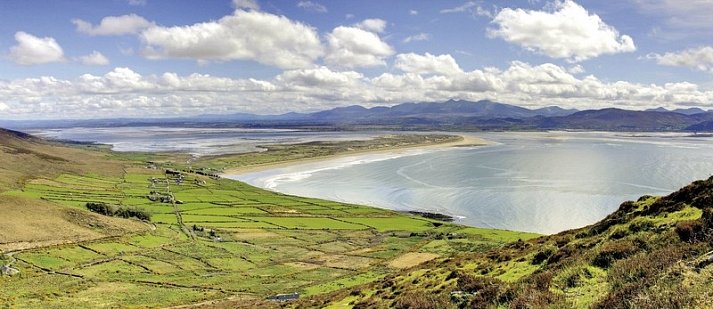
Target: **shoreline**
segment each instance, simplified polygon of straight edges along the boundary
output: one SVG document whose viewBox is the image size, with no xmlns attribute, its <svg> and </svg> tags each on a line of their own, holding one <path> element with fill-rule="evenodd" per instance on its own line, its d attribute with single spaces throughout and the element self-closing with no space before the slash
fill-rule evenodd
<svg viewBox="0 0 713 309">
<path fill-rule="evenodd" d="M 309 163 L 314 163 L 327 160 L 346 158 L 356 156 L 374 154 L 381 154 L 398 153 L 405 150 L 428 149 L 432 149 L 456 147 L 467 147 L 482 146 L 490 144 L 490 142 L 482 138 L 470 135 L 458 134 L 454 134 L 462 139 L 456 141 L 434 144 L 426 144 L 402 146 L 385 149 L 367 150 L 359 150 L 350 152 L 346 152 L 332 155 L 308 158 L 271 163 L 240 167 L 231 168 L 226 170 L 220 174 L 221 177 L 230 178 L 227 176 L 233 176 L 260 172 L 272 169 L 280 168 Z"/>
</svg>

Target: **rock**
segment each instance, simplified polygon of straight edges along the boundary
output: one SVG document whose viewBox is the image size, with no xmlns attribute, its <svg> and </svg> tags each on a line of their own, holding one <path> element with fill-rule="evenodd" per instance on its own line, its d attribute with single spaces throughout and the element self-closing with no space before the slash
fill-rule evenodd
<svg viewBox="0 0 713 309">
<path fill-rule="evenodd" d="M 0 267 L 0 274 L 5 275 L 11 276 L 15 275 L 19 273 L 19 270 L 13 268 L 5 265 L 5 266 Z"/>
</svg>

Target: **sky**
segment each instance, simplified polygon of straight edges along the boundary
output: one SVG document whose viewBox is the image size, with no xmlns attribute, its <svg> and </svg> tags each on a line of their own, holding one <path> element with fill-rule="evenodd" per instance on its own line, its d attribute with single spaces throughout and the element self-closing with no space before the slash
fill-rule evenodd
<svg viewBox="0 0 713 309">
<path fill-rule="evenodd" d="M 369 0 L 351 1 L 299 0 L 0 0 L 0 120 L 138 117 L 162 117 L 243 112 L 262 114 L 315 111 L 356 104 L 368 107 L 413 102 L 437 102 L 455 99 L 476 101 L 485 99 L 532 108 L 555 105 L 567 108 L 594 109 L 613 107 L 638 110 L 657 107 L 713 109 L 713 0 L 630 0 L 612 1 L 580 0 L 444 1 Z"/>
</svg>

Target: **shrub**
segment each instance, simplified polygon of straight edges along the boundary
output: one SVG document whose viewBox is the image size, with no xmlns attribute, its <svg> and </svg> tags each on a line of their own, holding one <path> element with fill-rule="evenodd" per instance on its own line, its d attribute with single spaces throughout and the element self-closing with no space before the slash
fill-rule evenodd
<svg viewBox="0 0 713 309">
<path fill-rule="evenodd" d="M 475 293 L 480 291 L 488 287 L 493 286 L 497 286 L 505 284 L 500 280 L 495 278 L 489 277 L 473 276 L 463 273 L 459 273 L 458 276 L 457 285 L 460 290 L 470 293 Z"/>
<path fill-rule="evenodd" d="M 547 262 L 548 266 L 559 262 L 571 257 L 575 256 L 577 253 L 577 249 L 575 249 L 575 247 L 571 245 L 568 245 L 563 247 L 558 250 L 548 258 Z"/>
<path fill-rule="evenodd" d="M 448 308 L 450 304 L 450 300 L 446 298 L 442 295 L 428 293 L 421 291 L 423 292 L 410 292 L 397 296 L 394 308 L 401 309 L 427 309 Z"/>
<path fill-rule="evenodd" d="M 633 244 L 629 241 L 623 240 L 619 240 L 606 243 L 600 248 L 599 253 L 595 257 L 592 264 L 599 267 L 606 268 L 610 266 L 614 261 L 618 260 L 623 259 L 632 255 L 637 252 L 638 248 Z"/>
<path fill-rule="evenodd" d="M 544 291 L 532 288 L 528 288 L 524 290 L 510 303 L 509 308 L 514 309 L 548 308 L 556 304 L 564 305 L 564 297 L 553 293 L 549 291 Z"/>
<path fill-rule="evenodd" d="M 475 294 L 475 296 L 469 301 L 469 307 L 476 308 L 480 308 L 492 306 L 496 304 L 507 284 L 498 279 L 489 277 L 476 277 L 461 273 L 458 276 L 458 286 L 462 291 Z"/>
<path fill-rule="evenodd" d="M 536 265 L 540 264 L 546 260 L 553 254 L 554 250 L 551 248 L 547 248 L 543 250 L 538 252 L 534 255 L 532 261 L 530 262 L 534 265 Z"/>
<path fill-rule="evenodd" d="M 619 261 L 613 264 L 608 273 L 608 281 L 613 290 L 621 289 L 629 284 L 632 284 L 644 286 L 648 284 L 652 281 L 657 273 L 662 272 L 667 268 L 683 258 L 685 253 L 681 248 L 673 247 L 666 247 L 647 254 L 640 254 L 629 258 L 625 260 Z"/>
<path fill-rule="evenodd" d="M 89 202 L 85 205 L 90 211 L 101 214 L 107 216 L 115 216 L 123 218 L 136 218 L 140 220 L 146 221 L 150 221 L 151 214 L 144 210 L 133 207 L 117 206 L 113 205 L 109 205 L 105 203 L 99 203 Z"/>
<path fill-rule="evenodd" d="M 116 207 L 114 206 L 103 203 L 99 203 L 89 202 L 85 204 L 87 205 L 86 206 L 90 211 L 98 213 L 104 215 L 109 216 L 113 216 L 116 211 Z"/>
<path fill-rule="evenodd" d="M 677 223 L 675 231 L 681 241 L 685 242 L 692 243 L 705 239 L 705 232 L 703 224 L 697 220 L 689 220 Z"/>
</svg>

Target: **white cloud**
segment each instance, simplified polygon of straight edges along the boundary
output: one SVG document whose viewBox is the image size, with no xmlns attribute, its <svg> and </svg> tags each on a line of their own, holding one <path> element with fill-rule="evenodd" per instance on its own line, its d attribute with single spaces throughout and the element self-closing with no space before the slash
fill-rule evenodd
<svg viewBox="0 0 713 309">
<path fill-rule="evenodd" d="M 713 46 L 703 46 L 705 47 L 692 48 L 676 52 L 668 52 L 662 55 L 661 54 L 653 53 L 646 56 L 646 58 L 655 59 L 659 65 L 688 67 L 707 72 L 713 72 Z"/>
<path fill-rule="evenodd" d="M 256 0 L 232 0 L 232 4 L 235 9 L 257 10 L 261 9 L 260 8 L 260 7 Z"/>
<path fill-rule="evenodd" d="M 88 65 L 108 65 L 110 62 L 103 54 L 97 51 L 93 51 L 91 54 L 84 56 L 79 57 L 79 61 L 83 64 Z"/>
<path fill-rule="evenodd" d="M 140 37 L 145 46 L 142 52 L 145 57 L 152 59 L 177 58 L 194 59 L 200 61 L 252 60 L 265 64 L 287 69 L 311 67 L 316 59 L 323 55 L 323 48 L 315 29 L 302 23 L 293 21 L 285 17 L 257 11 L 236 10 L 234 15 L 226 16 L 216 21 L 207 22 L 186 26 L 165 27 L 155 26 L 142 31 Z"/>
<path fill-rule="evenodd" d="M 402 40 L 403 43 L 408 43 L 416 41 L 425 41 L 430 40 L 431 37 L 430 34 L 426 33 L 419 33 L 411 36 L 409 36 Z"/>
<path fill-rule="evenodd" d="M 492 18 L 494 17 L 494 13 L 490 10 L 484 8 L 475 1 L 469 1 L 457 7 L 445 9 L 441 9 L 440 13 L 444 14 L 455 13 L 461 13 L 466 12 L 471 14 L 474 16 L 483 16 L 487 17 Z"/>
<path fill-rule="evenodd" d="M 461 5 L 453 8 L 443 9 L 439 12 L 444 14 L 453 13 L 459 13 L 468 11 L 477 6 L 477 5 L 478 4 L 473 1 L 468 1 Z"/>
<path fill-rule="evenodd" d="M 435 56 L 429 53 L 422 55 L 411 53 L 406 54 L 397 54 L 394 66 L 399 69 L 407 73 L 426 74 L 437 74 L 450 75 L 463 73 L 463 71 L 452 56 L 447 54 Z"/>
<path fill-rule="evenodd" d="M 308 11 L 320 13 L 327 13 L 328 9 L 323 5 L 319 3 L 311 1 L 300 1 L 297 3 L 297 7 L 299 7 Z"/>
<path fill-rule="evenodd" d="M 409 15 L 410 15 L 414 16 L 419 14 L 420 13 L 416 10 L 413 9 L 409 10 Z"/>
<path fill-rule="evenodd" d="M 23 65 L 33 65 L 65 61 L 63 49 L 53 37 L 46 37 L 42 38 L 34 36 L 25 32 L 20 31 L 14 34 L 17 45 L 10 48 L 9 58 L 16 63 Z"/>
<path fill-rule="evenodd" d="M 364 30 L 376 33 L 380 33 L 384 31 L 387 25 L 385 20 L 379 19 L 366 19 L 354 25 L 354 27 Z"/>
<path fill-rule="evenodd" d="M 144 18 L 135 14 L 128 14 L 130 15 L 112 16 L 103 17 L 98 26 L 94 26 L 89 22 L 79 19 L 71 20 L 75 25 L 78 32 L 93 36 L 112 36 L 138 33 L 142 30 L 152 26 L 154 24 Z"/>
<path fill-rule="evenodd" d="M 9 109 L 8 105 L 7 105 L 4 103 L 0 102 L 0 111 L 8 110 Z"/>
<path fill-rule="evenodd" d="M 579 63 L 568 68 L 567 71 L 572 74 L 581 74 L 586 72 L 585 68 L 581 65 Z"/>
<path fill-rule="evenodd" d="M 128 4 L 132 6 L 145 6 L 147 4 L 147 0 L 128 0 Z"/>
<path fill-rule="evenodd" d="M 386 43 L 375 33 L 353 27 L 339 26 L 327 35 L 327 39 L 329 47 L 328 52 L 324 60 L 329 66 L 348 68 L 365 67 L 369 67 L 385 65 L 385 58 L 394 54 L 393 48 Z"/>
<path fill-rule="evenodd" d="M 181 75 L 169 72 L 157 75 L 142 75 L 128 68 L 116 68 L 102 75 L 84 74 L 75 79 L 65 80 L 48 76 L 13 80 L 0 80 L 0 107 L 3 111 L 3 117 L 20 118 L 63 117 L 69 118 L 143 116 L 149 114 L 159 116 L 231 112 L 282 113 L 290 111 L 313 111 L 354 104 L 362 104 L 368 106 L 395 104 L 403 102 L 442 101 L 452 98 L 471 100 L 487 99 L 534 108 L 552 105 L 582 109 L 612 107 L 642 109 L 660 106 L 670 108 L 698 106 L 707 109 L 713 108 L 713 91 L 700 89 L 698 85 L 685 82 L 660 84 L 641 84 L 622 81 L 603 81 L 592 75 L 577 77 L 568 72 L 568 68 L 549 63 L 536 65 L 515 61 L 504 68 L 487 67 L 471 71 L 462 71 L 449 55 L 412 55 L 395 57 L 399 63 L 403 62 L 404 74 L 386 73 L 370 78 L 353 71 L 340 71 L 325 67 L 288 70 L 268 80 L 226 78 L 201 74 Z"/>
<path fill-rule="evenodd" d="M 363 77 L 362 73 L 354 72 L 355 71 L 337 72 L 333 71 L 326 67 L 322 66 L 314 69 L 288 70 L 276 77 L 277 81 L 289 87 L 314 87 L 327 89 L 328 91 L 332 91 L 336 88 L 358 84 Z"/>
<path fill-rule="evenodd" d="M 632 37 L 620 34 L 615 28 L 604 23 L 598 15 L 589 13 L 586 9 L 570 0 L 554 2 L 552 11 L 540 11 L 506 8 L 501 10 L 491 22 L 498 27 L 488 29 L 488 35 L 493 38 L 501 38 L 508 42 L 519 45 L 528 50 L 536 52 L 553 58 L 566 59 L 573 62 L 579 62 L 605 54 L 612 54 L 636 51 Z"/>
</svg>

